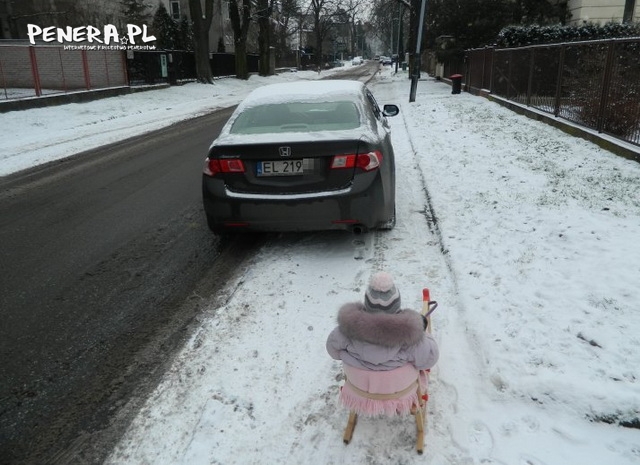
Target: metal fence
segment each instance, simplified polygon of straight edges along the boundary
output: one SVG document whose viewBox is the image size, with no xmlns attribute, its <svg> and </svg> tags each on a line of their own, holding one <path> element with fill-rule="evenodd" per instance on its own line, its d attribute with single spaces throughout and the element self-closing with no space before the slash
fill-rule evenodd
<svg viewBox="0 0 640 465">
<path fill-rule="evenodd" d="M 163 50 L 145 51 L 128 52 L 126 63 L 131 85 L 150 84 L 196 79 L 197 78 L 194 53 L 189 51 Z M 209 61 L 213 77 L 235 76 L 235 53 L 211 53 Z M 247 66 L 250 73 L 258 72 L 259 56 L 254 54 L 247 54 Z"/>
<path fill-rule="evenodd" d="M 170 82 L 195 78 L 195 60 L 192 52 L 174 51 L 169 52 L 163 51 L 134 51 L 126 52 L 126 61 L 127 73 L 130 85 L 151 84 Z"/>
<path fill-rule="evenodd" d="M 476 93 L 484 90 L 501 97 L 528 106 L 633 144 L 640 145 L 640 39 L 636 38 L 536 46 L 508 49 L 487 48 L 467 51 L 465 80 L 466 90 Z"/>
</svg>

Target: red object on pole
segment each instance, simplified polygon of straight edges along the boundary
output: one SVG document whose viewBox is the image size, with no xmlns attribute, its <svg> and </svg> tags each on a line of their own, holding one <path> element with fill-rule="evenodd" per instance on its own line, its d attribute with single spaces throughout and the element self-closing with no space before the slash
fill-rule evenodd
<svg viewBox="0 0 640 465">
<path fill-rule="evenodd" d="M 30 46 L 29 49 L 33 81 L 35 92 L 38 97 L 42 95 L 42 93 L 39 75 L 36 58 L 35 49 L 33 46 Z"/>
<path fill-rule="evenodd" d="M 424 288 L 423 291 L 423 302 L 429 302 L 430 300 L 430 292 L 428 288 Z"/>
</svg>

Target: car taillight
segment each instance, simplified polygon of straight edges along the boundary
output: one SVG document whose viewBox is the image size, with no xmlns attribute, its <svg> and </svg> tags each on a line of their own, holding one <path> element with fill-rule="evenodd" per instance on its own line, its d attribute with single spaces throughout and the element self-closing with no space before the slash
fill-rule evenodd
<svg viewBox="0 0 640 465">
<path fill-rule="evenodd" d="M 370 171 L 379 167 L 382 161 L 382 153 L 379 151 L 373 151 L 363 154 L 353 154 L 337 155 L 332 158 L 331 169 L 351 168 L 356 167 L 366 171 Z"/>
<path fill-rule="evenodd" d="M 331 169 L 337 169 L 352 168 L 355 166 L 357 155 L 355 154 L 345 154 L 343 155 L 335 155 L 332 160 Z"/>
<path fill-rule="evenodd" d="M 210 176 L 214 176 L 219 173 L 245 173 L 245 168 L 243 162 L 239 159 L 210 159 L 208 157 L 205 161 L 205 165 L 203 170 L 204 174 Z"/>
<path fill-rule="evenodd" d="M 379 151 L 373 151 L 363 154 L 359 154 L 356 161 L 356 166 L 366 171 L 370 171 L 376 169 L 381 165 L 382 159 L 382 153 Z"/>
</svg>

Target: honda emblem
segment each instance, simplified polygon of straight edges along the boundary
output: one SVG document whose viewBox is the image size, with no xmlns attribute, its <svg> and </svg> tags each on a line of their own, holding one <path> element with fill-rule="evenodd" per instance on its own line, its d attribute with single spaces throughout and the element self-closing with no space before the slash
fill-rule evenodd
<svg viewBox="0 0 640 465">
<path fill-rule="evenodd" d="M 281 147 L 279 147 L 279 152 L 281 157 L 287 157 L 291 156 L 291 147 L 285 146 Z"/>
</svg>

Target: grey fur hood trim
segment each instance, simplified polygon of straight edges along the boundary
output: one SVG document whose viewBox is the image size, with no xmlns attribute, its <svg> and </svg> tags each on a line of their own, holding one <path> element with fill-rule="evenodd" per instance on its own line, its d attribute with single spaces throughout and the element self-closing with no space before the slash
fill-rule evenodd
<svg viewBox="0 0 640 465">
<path fill-rule="evenodd" d="M 405 309 L 395 314 L 379 313 L 368 313 L 362 303 L 356 302 L 343 305 L 338 312 L 338 325 L 340 330 L 347 338 L 366 342 L 387 347 L 403 346 L 407 347 L 415 345 L 422 341 L 424 334 L 424 329 L 422 316 L 414 310 Z"/>
</svg>

